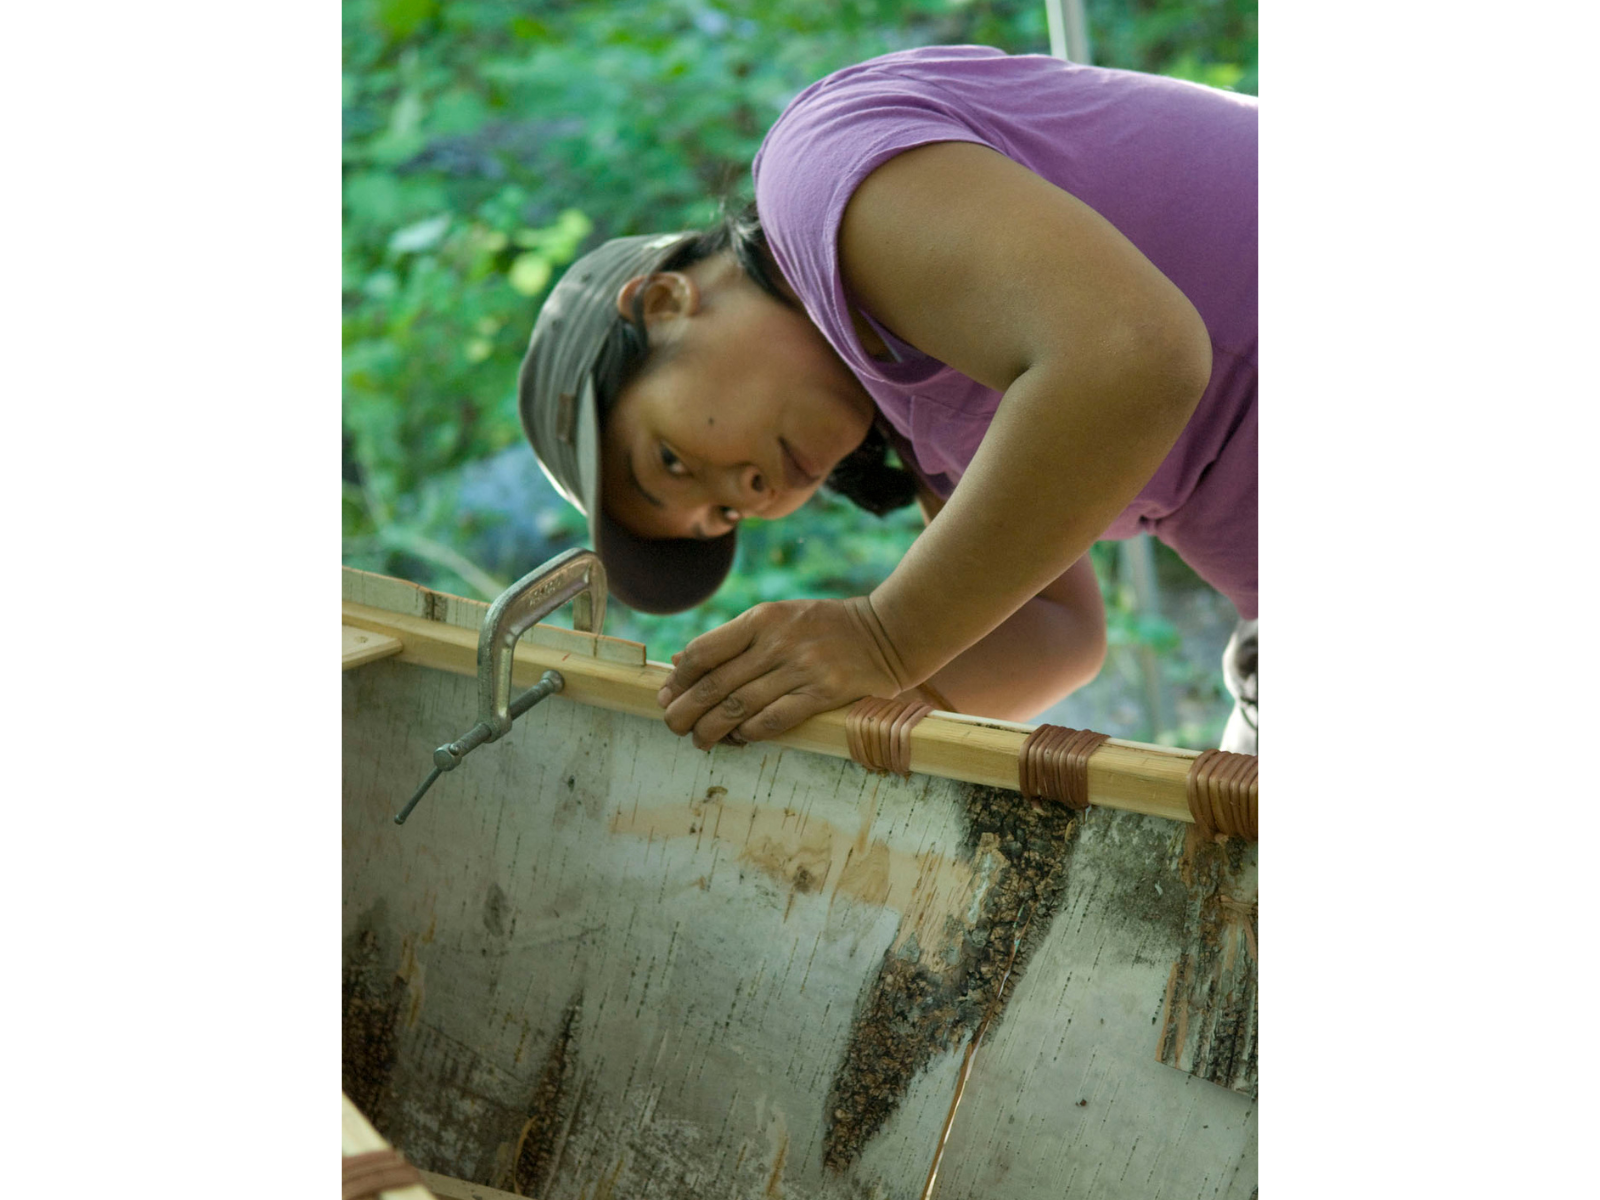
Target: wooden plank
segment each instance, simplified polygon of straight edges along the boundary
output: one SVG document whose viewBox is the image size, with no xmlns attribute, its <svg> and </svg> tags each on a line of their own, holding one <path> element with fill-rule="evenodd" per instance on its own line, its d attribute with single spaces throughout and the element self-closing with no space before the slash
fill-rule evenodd
<svg viewBox="0 0 1600 1200">
<path fill-rule="evenodd" d="M 1031 726 L 936 712 L 911 732 L 911 761 L 917 772 L 991 786 L 1019 788 L 1017 757 Z M 1092 804 L 1190 823 L 1184 783 L 1196 751 L 1111 739 L 1089 760 L 1088 785 Z M 655 698 L 671 667 L 646 661 L 629 665 L 530 642 L 526 636 L 517 646 L 512 680 L 518 689 L 531 686 L 545 669 L 560 669 L 567 683 L 561 696 L 573 701 L 658 720 L 662 714 Z M 456 674 L 476 676 L 476 634 L 473 630 L 346 601 L 342 614 L 346 624 L 396 637 L 405 645 L 397 660 Z M 849 758 L 845 727 L 846 711 L 820 714 L 768 744 L 792 747 L 841 758 Z M 471 706 L 461 714 L 461 728 L 449 737 L 460 737 L 476 718 Z"/>
<path fill-rule="evenodd" d="M 342 629 L 342 669 L 346 670 L 399 653 L 403 648 L 399 639 L 392 636 L 345 625 Z"/>
<path fill-rule="evenodd" d="M 347 1157 L 391 1148 L 390 1143 L 384 1139 L 346 1095 L 342 1097 L 342 1155 Z M 437 1200 L 427 1187 L 420 1185 L 411 1185 L 401 1188 L 384 1190 L 378 1193 L 379 1200 Z"/>
<path fill-rule="evenodd" d="M 484 602 L 431 590 L 410 582 L 348 568 L 343 568 L 343 600 L 347 602 L 477 632 L 490 605 Z M 642 666 L 647 659 L 644 644 L 622 639 L 576 631 L 540 622 L 524 633 L 521 642 L 542 645 L 554 650 L 626 665 Z"/>
<path fill-rule="evenodd" d="M 877 777 L 841 759 L 769 744 L 699 753 L 664 727 L 652 705 L 637 716 L 580 702 L 550 703 L 440 782 L 403 829 L 389 819 L 474 704 L 475 681 L 465 673 L 420 669 L 397 658 L 345 676 L 344 810 L 345 1090 L 425 1169 L 543 1200 L 781 1196 L 788 1200 L 915 1200 L 927 1171 L 977 1012 L 985 1010 L 1013 937 L 1024 941 L 1010 992 L 978 1053 L 941 1168 L 937 1197 L 985 1196 L 986 1200 L 1249 1200 L 1255 1182 L 1255 1101 L 1161 1064 L 1157 1041 L 1173 963 L 1195 954 L 1189 920 L 1215 882 L 1236 893 L 1253 870 L 1255 848 L 1201 842 L 1189 826 L 1099 808 L 1079 818 L 1006 792 L 929 776 Z M 585 677 L 620 668 L 586 659 Z M 977 731 L 1016 737 L 1002 722 Z"/>
<path fill-rule="evenodd" d="M 478 629 L 489 606 L 483 602 L 431 590 L 405 580 L 344 567 L 341 572 L 343 600 L 473 630 Z"/>
</svg>

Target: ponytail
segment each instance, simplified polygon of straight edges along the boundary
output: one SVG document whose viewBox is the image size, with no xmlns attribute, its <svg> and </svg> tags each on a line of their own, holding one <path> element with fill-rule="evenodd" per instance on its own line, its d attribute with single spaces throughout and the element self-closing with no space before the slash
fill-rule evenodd
<svg viewBox="0 0 1600 1200">
<path fill-rule="evenodd" d="M 879 517 L 911 504 L 917 497 L 917 482 L 913 473 L 902 467 L 890 466 L 887 460 L 890 445 L 880 425 L 876 421 L 859 447 L 838 464 L 825 481 L 828 488 Z"/>
</svg>

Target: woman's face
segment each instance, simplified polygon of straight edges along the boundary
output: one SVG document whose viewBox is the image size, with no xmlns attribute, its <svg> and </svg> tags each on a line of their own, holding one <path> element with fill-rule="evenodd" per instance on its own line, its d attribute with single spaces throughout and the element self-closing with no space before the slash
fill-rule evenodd
<svg viewBox="0 0 1600 1200">
<path fill-rule="evenodd" d="M 858 446 L 870 428 L 874 409 L 870 397 L 802 311 L 782 306 L 752 283 L 729 257 L 720 256 L 679 273 L 656 274 L 631 281 L 619 294 L 619 307 L 630 312 L 636 289 L 643 289 L 653 363 L 622 392 L 602 434 L 602 498 L 607 514 L 637 535 L 664 538 L 714 538 L 729 532 L 743 517 L 779 518 L 802 506 L 838 462 Z"/>
</svg>

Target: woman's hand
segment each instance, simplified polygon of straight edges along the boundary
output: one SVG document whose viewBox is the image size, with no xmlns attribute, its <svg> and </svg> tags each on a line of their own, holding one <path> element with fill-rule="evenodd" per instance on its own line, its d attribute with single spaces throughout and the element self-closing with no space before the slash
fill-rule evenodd
<svg viewBox="0 0 1600 1200">
<path fill-rule="evenodd" d="M 867 695 L 894 696 L 921 681 L 910 678 L 865 596 L 843 600 L 799 600 L 760 604 L 724 625 L 693 640 L 674 660 L 675 668 L 658 695 L 668 726 L 679 735 L 692 734 L 696 747 L 707 750 L 731 733 L 746 741 L 765 740 L 790 729 L 817 713 L 828 711 Z"/>
</svg>

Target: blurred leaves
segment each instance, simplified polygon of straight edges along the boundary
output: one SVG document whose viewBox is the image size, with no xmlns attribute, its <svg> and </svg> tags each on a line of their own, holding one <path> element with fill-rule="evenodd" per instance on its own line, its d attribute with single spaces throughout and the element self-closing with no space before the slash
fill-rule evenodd
<svg viewBox="0 0 1600 1200">
<path fill-rule="evenodd" d="M 404 38 L 415 32 L 425 20 L 434 14 L 438 8 L 437 0 L 379 0 L 377 7 L 377 18 L 383 29 L 396 39 Z"/>
<path fill-rule="evenodd" d="M 432 249 L 449 229 L 451 218 L 449 214 L 440 214 L 400 229 L 389 240 L 389 251 L 395 256 Z"/>
</svg>

